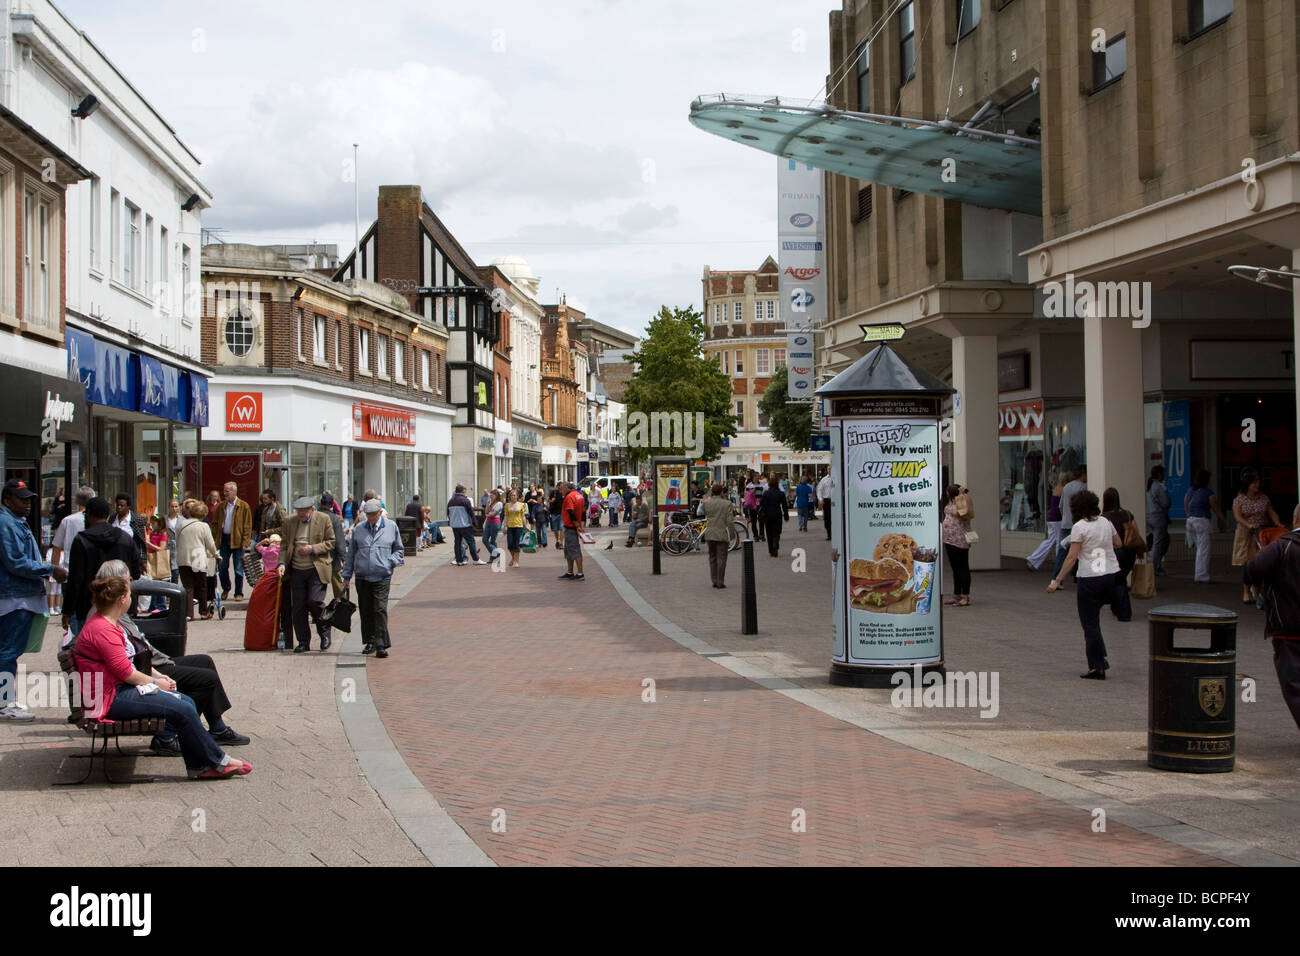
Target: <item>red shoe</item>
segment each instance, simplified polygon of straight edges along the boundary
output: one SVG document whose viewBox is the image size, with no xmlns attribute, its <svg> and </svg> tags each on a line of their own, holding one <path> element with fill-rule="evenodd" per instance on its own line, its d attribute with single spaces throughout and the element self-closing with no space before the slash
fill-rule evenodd
<svg viewBox="0 0 1300 956">
<path fill-rule="evenodd" d="M 198 774 L 196 778 L 201 780 L 224 779 L 239 775 L 245 775 L 252 770 L 251 764 L 245 761 L 240 766 L 236 767 L 233 762 L 223 767 L 212 767 Z"/>
</svg>

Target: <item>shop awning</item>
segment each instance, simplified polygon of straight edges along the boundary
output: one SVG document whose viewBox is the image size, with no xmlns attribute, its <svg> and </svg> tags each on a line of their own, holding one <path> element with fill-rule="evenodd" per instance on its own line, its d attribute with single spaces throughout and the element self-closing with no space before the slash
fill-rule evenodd
<svg viewBox="0 0 1300 956">
<path fill-rule="evenodd" d="M 720 96 L 714 99 L 697 98 L 691 105 L 690 122 L 702 130 L 744 145 L 855 179 L 985 207 L 1042 215 L 1041 154 L 1037 140 L 972 128 L 946 121 L 935 122 L 838 110 L 823 105 L 801 106 L 782 104 L 778 98 L 763 100 Z"/>
</svg>

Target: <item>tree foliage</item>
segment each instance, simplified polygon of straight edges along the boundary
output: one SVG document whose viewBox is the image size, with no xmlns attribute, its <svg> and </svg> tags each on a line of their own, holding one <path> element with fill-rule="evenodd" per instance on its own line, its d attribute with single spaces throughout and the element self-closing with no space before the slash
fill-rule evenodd
<svg viewBox="0 0 1300 956">
<path fill-rule="evenodd" d="M 810 450 L 812 423 L 812 405 L 808 402 L 791 401 L 788 397 L 788 367 L 780 366 L 775 371 L 758 403 L 759 410 L 767 416 L 769 430 L 775 440 L 794 451 L 801 452 Z"/>
<path fill-rule="evenodd" d="M 703 314 L 691 308 L 669 308 L 666 304 L 650 322 L 640 346 L 632 359 L 635 370 L 623 396 L 629 413 L 677 412 L 694 420 L 695 413 L 703 414 L 703 435 L 698 447 L 690 447 L 695 443 L 653 444 L 636 449 L 637 458 L 647 458 L 656 455 L 696 455 L 706 461 L 718 459 L 721 451 L 722 438 L 736 435 L 730 379 L 715 362 L 703 356 L 703 345 L 706 329 Z"/>
</svg>

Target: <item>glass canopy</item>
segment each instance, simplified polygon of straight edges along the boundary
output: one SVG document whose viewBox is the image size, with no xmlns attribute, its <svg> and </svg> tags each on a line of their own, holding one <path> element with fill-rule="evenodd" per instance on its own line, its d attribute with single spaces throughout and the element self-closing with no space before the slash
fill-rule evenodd
<svg viewBox="0 0 1300 956">
<path fill-rule="evenodd" d="M 931 122 L 837 110 L 823 105 L 800 106 L 781 103 L 779 99 L 740 99 L 721 96 L 715 99 L 697 98 L 691 105 L 690 122 L 698 128 L 726 139 L 851 178 L 979 206 L 1042 215 L 1041 154 L 1037 140 L 962 126 L 948 120 Z"/>
</svg>

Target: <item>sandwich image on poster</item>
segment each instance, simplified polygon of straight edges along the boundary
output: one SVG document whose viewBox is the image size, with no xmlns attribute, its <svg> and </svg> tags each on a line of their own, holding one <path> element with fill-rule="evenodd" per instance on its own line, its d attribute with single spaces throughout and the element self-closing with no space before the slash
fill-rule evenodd
<svg viewBox="0 0 1300 956">
<path fill-rule="evenodd" d="M 897 560 L 887 557 L 879 560 L 851 559 L 849 570 L 849 605 L 855 609 L 885 613 L 911 613 L 914 609 L 916 598 L 912 585 L 912 571 Z"/>
</svg>

